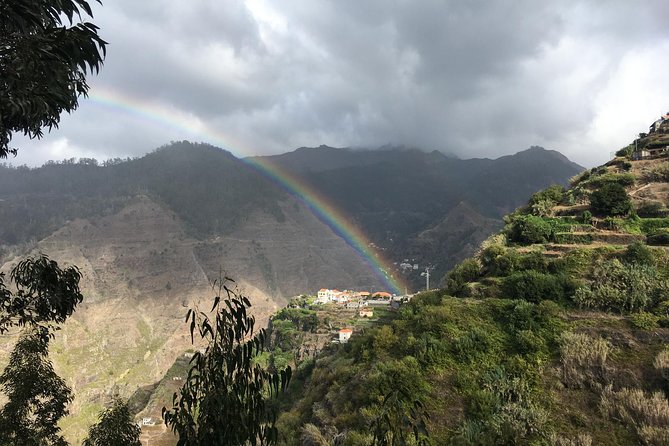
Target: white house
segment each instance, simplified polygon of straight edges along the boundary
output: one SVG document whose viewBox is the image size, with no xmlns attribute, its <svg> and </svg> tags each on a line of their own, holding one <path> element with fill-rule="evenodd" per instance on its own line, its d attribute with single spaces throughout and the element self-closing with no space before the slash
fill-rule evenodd
<svg viewBox="0 0 669 446">
<path fill-rule="evenodd" d="M 322 289 L 318 291 L 317 295 L 317 299 L 314 303 L 320 304 L 324 304 L 330 302 L 329 295 L 330 290 L 326 289 Z"/>
<path fill-rule="evenodd" d="M 352 329 L 346 328 L 344 328 L 339 330 L 339 342 L 342 343 L 347 343 L 351 336 L 353 332 Z"/>
</svg>

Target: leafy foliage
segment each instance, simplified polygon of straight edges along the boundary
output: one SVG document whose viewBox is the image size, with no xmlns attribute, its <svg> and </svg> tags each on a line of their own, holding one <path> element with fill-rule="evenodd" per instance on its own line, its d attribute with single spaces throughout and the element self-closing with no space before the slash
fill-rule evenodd
<svg viewBox="0 0 669 446">
<path fill-rule="evenodd" d="M 0 333 L 6 332 L 9 327 L 17 325 L 22 326 L 27 324 L 36 325 L 42 325 L 52 323 L 61 323 L 72 314 L 77 304 L 81 302 L 83 297 L 79 289 L 79 282 L 81 275 L 78 269 L 74 266 L 62 269 L 45 255 L 41 255 L 36 257 L 28 258 L 20 262 L 10 273 L 10 277 L 16 286 L 16 292 L 9 291 L 3 282 L 4 276 L 0 273 Z"/>
<path fill-rule="evenodd" d="M 49 335 L 47 330 L 42 327 L 35 327 L 24 332 L 12 351 L 8 365 L 0 377 L 0 385 L 7 398 L 7 402 L 0 411 L 0 445 L 46 445 L 63 446 L 67 444 L 59 434 L 60 429 L 56 423 L 69 412 L 66 407 L 73 399 L 71 391 L 64 381 L 54 371 L 51 362 L 48 358 Z"/>
<path fill-rule="evenodd" d="M 622 313 L 635 312 L 650 309 L 656 304 L 665 299 L 667 291 L 667 283 L 661 279 L 656 268 L 646 265 L 631 264 L 626 266 L 616 259 L 595 265 L 591 274 L 591 283 L 576 290 L 574 299 L 581 307 L 617 311 Z"/>
<path fill-rule="evenodd" d="M 480 275 L 481 271 L 480 266 L 476 260 L 471 258 L 465 260 L 459 264 L 445 276 L 444 281 L 446 289 L 448 293 L 457 296 L 462 296 L 467 294 L 468 287 L 467 283 L 476 281 Z"/>
<path fill-rule="evenodd" d="M 83 442 L 83 446 L 115 446 L 119 445 L 128 446 L 141 446 L 139 439 L 141 431 L 140 427 L 134 422 L 126 403 L 118 398 L 114 398 L 111 403 L 112 404 L 101 413 L 99 422 L 89 428 L 88 436 Z"/>
<path fill-rule="evenodd" d="M 190 309 L 185 320 L 190 323 L 190 333 L 193 341 L 196 332 L 207 344 L 206 350 L 194 354 L 185 384 L 178 394 L 174 394 L 172 410 L 162 409 L 165 422 L 179 437 L 178 446 L 210 444 L 243 445 L 263 445 L 274 444 L 277 440 L 274 411 L 268 406 L 268 395 L 276 395 L 288 384 L 291 374 L 290 368 L 271 374 L 253 362 L 253 358 L 264 351 L 266 333 L 263 328 L 254 334 L 255 319 L 246 312 L 251 305 L 249 299 L 237 294 L 224 283 L 219 282 L 217 295 L 211 310 L 215 315 L 213 322 L 206 313 Z M 224 290 L 225 298 L 221 299 Z"/>
<path fill-rule="evenodd" d="M 522 299 L 531 302 L 539 302 L 543 300 L 554 300 L 559 301 L 568 295 L 572 293 L 575 288 L 572 282 L 563 276 L 541 273 L 533 270 L 529 270 L 515 273 L 505 278 L 502 285 L 502 293 L 509 298 Z"/>
<path fill-rule="evenodd" d="M 627 193 L 622 185 L 615 183 L 607 183 L 592 193 L 590 197 L 591 208 L 595 213 L 606 216 L 614 216 L 627 215 L 632 209 L 631 201 Z"/>
<path fill-rule="evenodd" d="M 9 147 L 13 132 L 22 132 L 32 138 L 42 136 L 42 128 L 52 128 L 58 125 L 62 111 L 70 112 L 77 108 L 79 95 L 86 95 L 89 88 L 85 78 L 88 72 L 99 71 L 105 54 L 106 43 L 98 35 L 98 27 L 89 22 L 73 23 L 84 14 L 92 16 L 90 5 L 84 0 L 65 0 L 56 2 L 45 0 L 18 1 L 12 0 L 0 2 L 0 111 L 0 158 L 6 158 L 9 153 L 16 154 L 17 149 Z"/>
<path fill-rule="evenodd" d="M 521 215 L 515 217 L 511 222 L 507 230 L 507 235 L 509 240 L 517 243 L 524 244 L 545 243 L 549 241 L 554 231 L 552 225 L 540 217 L 529 215 Z"/>
</svg>

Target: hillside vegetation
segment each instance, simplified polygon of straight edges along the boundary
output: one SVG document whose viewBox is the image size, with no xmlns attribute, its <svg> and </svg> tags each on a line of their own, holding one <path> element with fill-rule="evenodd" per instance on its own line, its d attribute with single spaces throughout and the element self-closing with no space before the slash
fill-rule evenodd
<svg viewBox="0 0 669 446">
<path fill-rule="evenodd" d="M 301 360 L 280 419 L 283 445 L 435 444 L 472 445 L 540 444 L 561 446 L 669 444 L 669 211 L 669 157 L 635 160 L 631 151 L 622 151 L 613 161 L 572 178 L 570 187 L 552 186 L 531 196 L 528 204 L 506 217 L 504 230 L 485 241 L 475 255 L 459 264 L 443 278 L 443 289 L 419 294 L 389 317 L 355 332 L 349 343 L 329 346 L 314 359 Z M 291 327 L 283 316 L 280 328 L 283 337 L 292 331 L 303 338 L 307 332 L 297 320 Z"/>
</svg>

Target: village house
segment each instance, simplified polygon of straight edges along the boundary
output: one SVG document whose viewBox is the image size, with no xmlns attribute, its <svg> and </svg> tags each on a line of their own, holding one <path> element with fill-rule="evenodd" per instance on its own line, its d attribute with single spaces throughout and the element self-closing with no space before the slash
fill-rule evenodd
<svg viewBox="0 0 669 446">
<path fill-rule="evenodd" d="M 393 296 L 390 293 L 386 292 L 376 292 L 371 296 L 374 298 L 389 299 Z"/>
<path fill-rule="evenodd" d="M 349 328 L 344 328 L 339 330 L 339 342 L 343 344 L 343 343 L 347 343 L 351 336 L 353 332 L 353 330 Z"/>
<path fill-rule="evenodd" d="M 374 313 L 374 312 L 373 308 L 361 308 L 359 311 L 359 316 L 361 317 L 365 317 L 369 318 L 373 317 Z"/>
<path fill-rule="evenodd" d="M 153 418 L 149 417 L 143 417 L 142 420 L 142 425 L 145 426 L 155 426 L 156 422 Z"/>
</svg>

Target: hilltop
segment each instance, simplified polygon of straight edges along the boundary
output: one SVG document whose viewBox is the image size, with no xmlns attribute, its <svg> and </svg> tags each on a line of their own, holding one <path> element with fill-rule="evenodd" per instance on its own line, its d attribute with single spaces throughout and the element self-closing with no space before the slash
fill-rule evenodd
<svg viewBox="0 0 669 446">
<path fill-rule="evenodd" d="M 622 445 L 634 444 L 669 445 L 669 256 L 669 151 L 663 146 L 653 153 L 641 148 L 638 141 L 620 150 L 614 160 L 573 177 L 568 187 L 553 186 L 533 194 L 525 205 L 505 217 L 504 229 L 481 244 L 474 256 L 462 261 L 444 277 L 442 289 L 420 294 L 379 323 L 355 332 L 348 344 L 331 346 L 315 359 L 301 361 L 279 421 L 283 445 L 326 444 L 337 441 L 352 445 L 369 444 L 376 432 L 387 439 L 429 435 L 432 444 L 474 445 L 517 444 L 545 444 L 557 446 Z M 294 319 L 292 329 L 301 336 L 300 324 Z M 657 141 L 661 137 L 652 133 L 641 137 Z M 281 334 L 291 333 L 282 319 Z M 320 311 L 307 305 L 302 311 Z"/>
<path fill-rule="evenodd" d="M 553 184 L 566 185 L 570 177 L 584 170 L 558 152 L 535 147 L 496 159 L 459 159 L 436 151 L 428 152 L 400 147 L 369 150 L 338 148 L 320 146 L 313 148 L 302 148 L 280 155 L 259 157 L 265 163 L 279 167 L 297 177 L 310 188 L 333 203 L 383 251 L 384 255 L 398 264 L 406 260 L 420 267 L 415 271 L 405 271 L 404 278 L 419 290 L 424 284 L 419 274 L 427 267 L 433 268 L 435 275 L 442 275 L 464 257 L 472 254 L 475 247 L 490 234 L 502 227 L 501 216 L 522 205 L 529 194 Z M 465 221 L 464 225 L 451 224 Z"/>
</svg>

